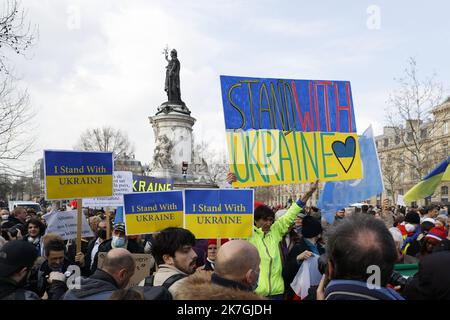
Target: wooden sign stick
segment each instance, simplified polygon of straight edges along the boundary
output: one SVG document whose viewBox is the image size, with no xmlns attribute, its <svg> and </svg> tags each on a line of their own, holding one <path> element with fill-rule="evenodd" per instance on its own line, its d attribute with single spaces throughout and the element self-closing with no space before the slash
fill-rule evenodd
<svg viewBox="0 0 450 320">
<path fill-rule="evenodd" d="M 82 209 L 82 201 L 81 199 L 77 199 L 77 230 L 76 247 L 76 251 L 77 253 L 81 253 L 81 245 L 82 227 L 82 220 L 83 216 Z"/>
<path fill-rule="evenodd" d="M 107 230 L 106 240 L 109 240 L 111 237 L 111 231 L 110 214 L 109 207 L 107 207 L 106 210 L 106 218 L 107 224 L 107 228 L 106 232 Z"/>
</svg>

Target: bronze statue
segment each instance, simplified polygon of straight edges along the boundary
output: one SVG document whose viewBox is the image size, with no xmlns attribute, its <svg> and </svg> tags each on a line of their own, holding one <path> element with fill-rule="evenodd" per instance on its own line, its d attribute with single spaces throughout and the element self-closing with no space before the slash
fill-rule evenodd
<svg viewBox="0 0 450 320">
<path fill-rule="evenodd" d="M 174 49 L 170 51 L 171 60 L 168 59 L 168 50 L 166 47 L 165 54 L 165 59 L 167 60 L 168 64 L 166 67 L 165 90 L 168 96 L 168 101 L 171 102 L 181 103 L 180 78 L 179 74 L 180 72 L 180 63 L 177 57 L 177 51 Z"/>
<path fill-rule="evenodd" d="M 190 111 L 187 107 L 185 103 L 181 100 L 180 77 L 180 63 L 177 57 L 177 52 L 175 48 L 170 51 L 171 60 L 168 59 L 169 48 L 166 46 L 163 51 L 165 58 L 168 63 L 166 67 L 165 88 L 163 89 L 167 92 L 168 101 L 161 104 L 158 108 L 156 115 L 163 113 L 168 114 L 174 112 L 183 114 L 190 115 Z"/>
</svg>

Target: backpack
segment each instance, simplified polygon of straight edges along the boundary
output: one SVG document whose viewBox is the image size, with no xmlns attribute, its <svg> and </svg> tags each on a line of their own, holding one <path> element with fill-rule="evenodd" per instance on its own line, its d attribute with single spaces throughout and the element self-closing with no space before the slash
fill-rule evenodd
<svg viewBox="0 0 450 320">
<path fill-rule="evenodd" d="M 154 275 L 145 278 L 144 287 L 143 292 L 146 299 L 153 300 L 173 300 L 172 294 L 170 293 L 169 289 L 174 283 L 183 278 L 187 275 L 179 274 L 174 274 L 165 280 L 161 286 L 154 286 Z M 153 298 L 151 297 L 156 296 Z"/>
</svg>

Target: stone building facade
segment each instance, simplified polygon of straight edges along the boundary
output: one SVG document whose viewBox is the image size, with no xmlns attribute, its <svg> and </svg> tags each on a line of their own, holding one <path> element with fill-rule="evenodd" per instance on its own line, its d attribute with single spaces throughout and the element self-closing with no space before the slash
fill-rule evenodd
<svg viewBox="0 0 450 320">
<path fill-rule="evenodd" d="M 371 199 L 371 203 L 376 204 L 381 204 L 381 199 L 388 198 L 394 203 L 397 203 L 398 195 L 403 195 L 443 160 L 449 156 L 450 130 L 450 96 L 446 101 L 432 110 L 431 114 L 432 118 L 426 121 L 410 120 L 404 124 L 403 129 L 397 130 L 392 127 L 384 127 L 383 134 L 375 137 L 376 144 L 381 166 L 385 187 L 385 193 Z M 409 146 L 417 142 L 413 141 L 410 130 L 411 125 L 420 129 L 420 133 L 418 141 L 422 146 L 424 159 L 422 165 L 424 169 L 424 173 L 419 177 L 416 170 L 410 165 L 405 163 L 405 157 L 411 156 L 411 153 L 405 145 L 403 138 Z M 432 203 L 444 203 L 448 204 L 449 198 L 449 182 L 443 182 L 437 188 L 434 194 L 429 198 L 418 201 L 417 205 L 426 205 Z"/>
</svg>

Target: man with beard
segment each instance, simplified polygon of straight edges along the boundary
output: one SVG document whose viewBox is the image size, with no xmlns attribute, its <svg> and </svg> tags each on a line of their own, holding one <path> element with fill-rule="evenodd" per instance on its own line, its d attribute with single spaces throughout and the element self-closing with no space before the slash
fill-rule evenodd
<svg viewBox="0 0 450 320">
<path fill-rule="evenodd" d="M 152 253 L 158 265 L 158 271 L 151 276 L 142 281 L 140 285 L 149 286 L 162 286 L 168 289 L 174 299 L 176 299 L 178 290 L 187 276 L 195 272 L 197 255 L 193 248 L 195 244 L 195 236 L 189 230 L 171 227 L 163 230 L 155 236 L 152 248 Z"/>
<path fill-rule="evenodd" d="M 7 243 L 0 249 L 0 300 L 41 300 L 34 292 L 25 290 L 24 287 L 26 283 L 28 274 L 36 259 L 37 255 L 35 248 L 31 243 L 15 240 Z"/>
<path fill-rule="evenodd" d="M 14 240 L 5 244 L 0 250 L 0 300 L 40 300 L 39 296 L 35 293 L 24 288 L 27 283 L 28 276 L 35 261 L 38 256 L 35 248 L 31 243 L 18 240 Z M 57 273 L 52 273 L 50 276 L 53 281 L 50 285 L 52 288 L 51 292 L 57 292 L 57 296 L 55 299 L 61 295 L 64 291 L 65 284 L 61 281 L 54 281 L 61 278 L 61 274 Z M 49 295 L 49 299 L 53 299 L 53 297 Z"/>
</svg>

